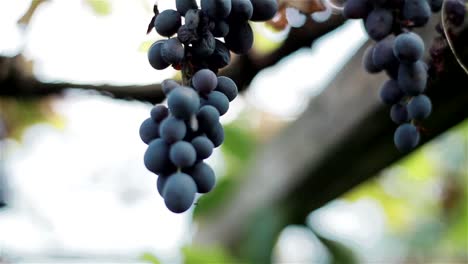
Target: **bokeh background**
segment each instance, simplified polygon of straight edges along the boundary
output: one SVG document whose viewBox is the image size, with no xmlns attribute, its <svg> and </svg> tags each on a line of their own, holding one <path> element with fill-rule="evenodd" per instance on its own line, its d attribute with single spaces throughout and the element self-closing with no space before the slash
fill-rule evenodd
<svg viewBox="0 0 468 264">
<path fill-rule="evenodd" d="M 215 207 L 225 205 L 257 149 L 279 133 L 302 113 L 311 99 L 320 94 L 341 68 L 367 40 L 361 24 L 351 20 L 318 40 L 311 49 L 301 49 L 258 74 L 245 92 L 231 104 L 229 112 L 222 120 L 226 130 L 226 141 L 209 160 L 218 177 L 216 190 L 206 195 L 190 212 L 180 215 L 169 213 L 157 192 L 155 176 L 146 170 L 142 161 L 145 145 L 138 137 L 139 126 L 148 115 L 152 105 L 141 101 L 116 99 L 90 91 L 71 89 L 60 94 L 36 98 L 0 97 L 0 202 L 6 202 L 6 207 L 0 208 L 0 263 L 244 263 L 219 245 L 201 246 L 192 242 L 198 227 Z M 468 118 L 409 155 L 380 171 L 376 176 L 310 214 L 305 225 L 288 225 L 274 242 L 272 262 L 281 263 L 468 263 Z M 24 15 L 34 2 L 26 0 L 2 0 L 0 4 L 0 55 L 6 57 L 21 55 L 31 73 L 41 81 L 84 84 L 139 85 L 158 83 L 177 74 L 173 68 L 155 72 L 146 60 L 146 50 L 158 37 L 154 32 L 146 36 L 145 31 L 152 14 L 153 0 L 51 0 L 42 2 L 30 17 Z M 254 24 L 257 38 L 255 49 L 264 53 L 276 48 L 285 37 L 289 28 L 279 33 L 262 24 Z M 159 0 L 161 9 L 173 7 L 173 1 Z"/>
</svg>

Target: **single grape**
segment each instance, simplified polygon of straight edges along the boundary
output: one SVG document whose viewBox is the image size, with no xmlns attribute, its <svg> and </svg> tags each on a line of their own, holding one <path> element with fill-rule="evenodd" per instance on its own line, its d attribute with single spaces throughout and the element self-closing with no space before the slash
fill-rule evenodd
<svg viewBox="0 0 468 264">
<path fill-rule="evenodd" d="M 210 70 L 206 69 L 202 69 L 195 73 L 192 79 L 192 83 L 194 88 L 200 93 L 204 94 L 208 94 L 209 93 L 215 89 L 218 83 L 218 80 L 216 74 Z"/>
<path fill-rule="evenodd" d="M 229 25 L 226 21 L 222 20 L 220 20 L 215 22 L 214 27 L 212 31 L 212 34 L 215 36 L 213 37 L 224 38 L 229 32 Z"/>
<path fill-rule="evenodd" d="M 197 115 L 197 119 L 199 124 L 200 129 L 203 131 L 207 131 L 214 127 L 219 121 L 220 116 L 218 110 L 214 107 L 210 105 L 206 105 L 201 107 Z"/>
<path fill-rule="evenodd" d="M 372 57 L 375 67 L 384 69 L 391 68 L 393 64 L 394 65 L 399 63 L 393 52 L 394 40 L 394 36 L 390 36 L 386 38 L 382 40 L 381 40 L 375 44 L 372 54 Z"/>
<path fill-rule="evenodd" d="M 248 23 L 244 22 L 243 23 L 233 24 L 230 25 L 230 29 L 228 33 L 225 38 L 225 43 L 228 48 L 233 52 L 240 55 L 245 54 L 250 50 L 253 44 L 253 33 L 252 29 Z M 267 1 L 263 0 L 261 1 Z"/>
<path fill-rule="evenodd" d="M 403 104 L 397 103 L 398 104 L 394 104 L 391 108 L 390 115 L 392 121 L 397 124 L 401 124 L 405 123 L 409 121 L 407 106 Z"/>
<path fill-rule="evenodd" d="M 157 182 L 157 188 L 158 192 L 162 197 L 164 192 L 164 187 L 166 182 L 168 178 L 168 176 L 164 176 L 160 175 L 159 177 L 158 175 Z"/>
<path fill-rule="evenodd" d="M 204 136 L 199 136 L 194 138 L 191 142 L 197 154 L 197 160 L 202 160 L 208 158 L 212 154 L 214 147 L 213 143 L 206 137 Z"/>
<path fill-rule="evenodd" d="M 200 193 L 207 193 L 211 191 L 215 185 L 216 178 L 214 172 L 210 166 L 204 162 L 198 162 L 194 167 L 189 170 L 188 174 L 191 175 L 197 187 L 197 192 Z"/>
<path fill-rule="evenodd" d="M 390 34 L 392 30 L 393 22 L 393 15 L 391 11 L 386 9 L 381 8 L 377 8 L 372 10 L 369 14 L 365 20 L 365 28 L 368 34 L 373 40 L 378 41 L 384 38 Z"/>
<path fill-rule="evenodd" d="M 463 24 L 466 14 L 466 8 L 464 2 L 460 0 L 446 0 L 445 10 L 447 18 L 447 20 L 451 22 L 452 24 L 456 26 L 460 26 Z"/>
<path fill-rule="evenodd" d="M 432 104 L 430 99 L 425 95 L 419 95 L 414 97 L 409 101 L 408 106 L 408 110 L 409 116 L 411 119 L 422 120 L 427 118 L 430 114 L 432 110 Z"/>
<path fill-rule="evenodd" d="M 168 40 L 167 40 L 162 47 L 161 51 L 161 55 L 162 57 L 167 63 L 172 64 L 177 64 L 181 63 L 184 58 L 184 48 L 182 44 L 179 40 L 178 38 L 172 38 Z"/>
<path fill-rule="evenodd" d="M 186 120 L 191 118 L 191 116 L 195 114 L 199 108 L 200 104 L 200 99 L 197 93 L 193 89 L 186 87 L 177 87 L 169 94 L 168 99 L 168 107 L 171 113 L 177 118 Z"/>
<path fill-rule="evenodd" d="M 178 30 L 181 25 L 181 17 L 180 13 L 174 10 L 168 9 L 160 13 L 156 18 L 154 24 L 156 31 L 162 36 L 169 37 L 175 34 Z"/>
<path fill-rule="evenodd" d="M 169 144 L 171 144 L 177 141 L 181 140 L 185 137 L 187 130 L 186 124 L 183 121 L 172 116 L 169 116 L 161 122 L 160 127 L 159 133 L 162 139 Z"/>
<path fill-rule="evenodd" d="M 373 54 L 374 46 L 370 45 L 372 46 L 368 46 L 365 51 L 363 57 L 362 64 L 364 68 L 367 72 L 372 74 L 377 73 L 383 70 L 383 69 L 376 66 L 373 61 Z"/>
<path fill-rule="evenodd" d="M 191 166 L 195 163 L 196 159 L 196 153 L 195 149 L 190 143 L 183 141 L 178 141 L 171 146 L 170 149 L 169 157 L 173 164 L 180 168 L 190 167 Z"/>
<path fill-rule="evenodd" d="M 153 120 L 151 118 L 147 118 L 141 125 L 139 131 L 140 137 L 144 143 L 148 144 L 154 139 L 158 138 L 159 136 L 159 127 L 157 123 Z"/>
<path fill-rule="evenodd" d="M 224 130 L 221 124 L 222 123 L 216 123 L 216 125 L 210 129 L 209 128 L 206 132 L 207 137 L 211 140 L 214 146 L 217 147 L 221 145 L 223 143 L 224 139 Z"/>
<path fill-rule="evenodd" d="M 276 0 L 251 0 L 252 5 L 253 7 L 253 11 L 252 15 L 250 19 L 253 21 L 266 21 L 272 19 L 275 15 L 278 10 L 278 4 Z"/>
<path fill-rule="evenodd" d="M 159 105 L 155 105 L 151 110 L 150 115 L 154 122 L 159 123 L 169 115 L 169 112 L 166 106 L 161 104 L 157 104 Z"/>
<path fill-rule="evenodd" d="M 163 40 L 153 43 L 148 52 L 148 58 L 150 65 L 154 68 L 158 70 L 162 70 L 168 67 L 170 65 L 162 58 L 161 51 L 162 47 L 166 40 Z"/>
<path fill-rule="evenodd" d="M 413 63 L 421 59 L 423 55 L 424 51 L 424 43 L 422 39 L 416 34 L 412 32 L 404 33 L 397 36 L 393 47 L 393 54 L 403 63 Z"/>
<path fill-rule="evenodd" d="M 403 7 L 402 14 L 402 15 L 404 19 L 412 22 L 413 26 L 420 27 L 425 25 L 428 21 L 431 15 L 431 9 L 429 4 L 427 0 L 405 0 Z"/>
<path fill-rule="evenodd" d="M 399 126 L 396 130 L 394 136 L 394 141 L 396 148 L 402 152 L 407 152 L 411 150 L 416 147 L 419 143 L 420 139 L 420 137 L 419 133 L 417 129 L 414 125 L 406 123 Z"/>
<path fill-rule="evenodd" d="M 253 12 L 253 6 L 250 0 L 231 0 L 232 4 L 231 12 L 230 13 L 229 17 L 229 21 L 232 21 L 232 23 L 244 22 L 249 20 L 252 16 Z"/>
<path fill-rule="evenodd" d="M 344 7 L 343 12 L 344 17 L 350 19 L 362 19 L 366 18 L 371 11 L 372 9 L 372 4 L 367 0 L 347 0 L 345 3 Z"/>
<path fill-rule="evenodd" d="M 167 208 L 171 211 L 175 213 L 181 213 L 187 211 L 191 206 L 195 198 L 197 187 L 193 179 L 187 174 L 178 172 L 169 176 L 169 177 L 165 183 L 163 195 Z"/>
<path fill-rule="evenodd" d="M 212 55 L 216 47 L 216 40 L 213 35 L 210 31 L 206 31 L 202 38 L 192 44 L 191 51 L 193 55 L 200 58 L 204 58 L 209 56 Z"/>
<path fill-rule="evenodd" d="M 215 91 L 211 91 L 207 96 L 207 98 L 205 102 L 205 105 L 210 105 L 215 107 L 218 111 L 221 116 L 225 114 L 228 111 L 229 107 L 229 99 L 221 92 Z"/>
<path fill-rule="evenodd" d="M 380 92 L 380 97 L 382 101 L 386 104 L 391 105 L 395 104 L 401 100 L 403 98 L 404 94 L 398 86 L 398 84 L 396 80 L 390 79 L 386 81 L 385 81 L 381 87 Z"/>
<path fill-rule="evenodd" d="M 229 50 L 225 45 L 224 43 L 218 40 L 216 40 L 216 46 L 214 51 L 212 55 L 207 59 L 207 63 L 208 63 L 210 68 L 213 69 L 217 69 L 215 70 L 222 68 L 226 66 L 230 63 L 231 57 L 230 51 Z"/>
<path fill-rule="evenodd" d="M 237 96 L 238 94 L 238 90 L 237 86 L 233 80 L 225 76 L 219 76 L 218 79 L 218 83 L 216 87 L 216 91 L 218 91 L 224 94 L 229 100 L 229 101 L 233 101 Z"/>
<path fill-rule="evenodd" d="M 215 20 L 221 20 L 228 17 L 231 11 L 232 6 L 231 1 L 232 0 L 201 0 L 201 8 L 207 15 Z"/>
<path fill-rule="evenodd" d="M 176 8 L 179 13 L 183 16 L 187 15 L 186 14 L 189 10 L 198 9 L 198 4 L 197 6 L 196 0 L 176 0 Z"/>
<path fill-rule="evenodd" d="M 175 88 L 180 86 L 175 80 L 169 79 L 165 79 L 161 84 L 162 90 L 165 95 L 168 96 L 171 91 Z"/>
<path fill-rule="evenodd" d="M 427 82 L 427 71 L 426 67 L 423 62 L 419 61 L 412 64 L 401 64 L 399 68 L 398 75 L 398 85 L 402 91 L 409 95 L 417 95 L 421 93 L 425 90 Z"/>
<path fill-rule="evenodd" d="M 154 173 L 159 174 L 163 174 L 175 169 L 174 165 L 170 162 L 169 157 L 169 145 L 162 139 L 158 138 L 150 142 L 146 151 L 144 155 L 144 164 L 148 170 Z"/>
<path fill-rule="evenodd" d="M 198 35 L 196 31 L 196 30 L 189 29 L 189 28 L 184 25 L 180 27 L 177 32 L 177 37 L 180 41 L 181 43 L 188 44 L 198 40 Z"/>
</svg>

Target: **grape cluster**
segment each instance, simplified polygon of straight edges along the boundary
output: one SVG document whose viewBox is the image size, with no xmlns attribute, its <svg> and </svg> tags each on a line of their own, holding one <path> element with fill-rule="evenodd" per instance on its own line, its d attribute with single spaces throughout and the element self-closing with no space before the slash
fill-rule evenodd
<svg viewBox="0 0 468 264">
<path fill-rule="evenodd" d="M 253 44 L 253 31 L 248 21 L 265 21 L 270 19 L 276 14 L 278 7 L 276 0 L 201 0 L 201 10 L 195 0 L 176 0 L 176 10 L 169 9 L 157 14 L 154 20 L 154 27 L 159 34 L 169 38 L 155 43 L 151 46 L 148 56 L 151 64 L 157 70 L 165 69 L 171 64 L 174 68 L 179 69 L 188 64 L 195 70 L 207 68 L 216 73 L 219 69 L 228 65 L 231 58 L 230 51 L 239 54 L 246 54 L 251 48 Z M 184 17 L 184 23 L 182 26 L 182 17 Z M 223 38 L 224 42 L 219 39 Z"/>
<path fill-rule="evenodd" d="M 363 19 L 365 29 L 370 38 L 376 42 L 367 48 L 363 57 L 363 65 L 367 72 L 372 73 L 386 72 L 390 79 L 384 82 L 380 89 L 381 100 L 386 104 L 391 105 L 390 116 L 392 121 L 399 125 L 394 134 L 394 142 L 398 150 L 405 152 L 409 151 L 417 146 L 420 140 L 420 134 L 417 122 L 427 118 L 432 110 L 431 100 L 423 94 L 426 88 L 428 77 L 428 66 L 422 59 L 424 54 L 425 46 L 423 41 L 417 33 L 411 32 L 413 28 L 425 26 L 433 13 L 440 11 L 442 4 L 442 0 L 347 0 L 342 13 L 346 18 L 355 19 Z"/>
<path fill-rule="evenodd" d="M 157 186 L 158 191 L 163 198 L 168 209 L 175 213 L 182 213 L 189 209 L 193 203 L 197 193 L 207 193 L 215 186 L 215 175 L 212 169 L 204 160 L 210 156 L 215 148 L 224 142 L 224 131 L 219 118 L 228 111 L 230 102 L 236 98 L 238 89 L 234 81 L 227 77 L 216 75 L 219 69 L 230 63 L 230 51 L 239 54 L 246 54 L 253 45 L 253 33 L 248 21 L 263 21 L 271 19 L 276 13 L 278 7 L 276 0 L 201 0 L 201 10 L 195 0 L 176 0 L 176 10 L 165 10 L 160 13 L 155 6 L 154 27 L 159 34 L 168 38 L 154 43 L 148 51 L 148 60 L 152 67 L 159 70 L 164 69 L 171 65 L 176 69 L 182 69 L 183 85 L 170 78 L 161 83 L 162 90 L 167 98 L 167 106 L 160 104 L 154 106 L 149 117 L 140 125 L 140 137 L 148 146 L 144 156 L 144 163 L 147 169 L 158 175 Z"/>
</svg>

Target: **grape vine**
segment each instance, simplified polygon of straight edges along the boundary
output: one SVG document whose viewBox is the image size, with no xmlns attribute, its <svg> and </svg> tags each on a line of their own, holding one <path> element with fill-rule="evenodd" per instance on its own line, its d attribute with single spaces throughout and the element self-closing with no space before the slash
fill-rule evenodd
<svg viewBox="0 0 468 264">
<path fill-rule="evenodd" d="M 201 8 L 195 0 L 175 0 L 176 10 L 165 10 L 160 13 L 156 4 L 154 10 L 155 15 L 150 24 L 148 32 L 154 27 L 157 33 L 167 39 L 156 41 L 148 50 L 148 59 L 151 66 L 159 71 L 170 66 L 182 71 L 182 84 L 170 79 L 162 81 L 162 89 L 167 98 L 167 106 L 161 104 L 154 106 L 148 118 L 140 125 L 140 137 L 148 146 L 144 156 L 144 164 L 148 170 L 158 175 L 157 190 L 163 198 L 168 209 L 176 214 L 187 211 L 193 204 L 197 193 L 206 193 L 212 190 L 215 185 L 215 175 L 212 169 L 204 160 L 212 155 L 213 149 L 220 146 L 224 140 L 224 131 L 219 119 L 229 110 L 229 103 L 236 98 L 238 90 L 234 81 L 224 76 L 217 76 L 218 70 L 228 65 L 231 58 L 230 52 L 241 55 L 247 53 L 253 45 L 253 33 L 249 21 L 268 21 L 276 14 L 278 7 L 276 0 L 201 0 Z"/>
</svg>

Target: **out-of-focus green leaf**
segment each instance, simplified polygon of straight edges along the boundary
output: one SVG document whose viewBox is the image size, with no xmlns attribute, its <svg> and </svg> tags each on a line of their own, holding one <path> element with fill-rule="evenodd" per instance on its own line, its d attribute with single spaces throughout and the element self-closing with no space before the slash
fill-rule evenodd
<svg viewBox="0 0 468 264">
<path fill-rule="evenodd" d="M 154 42 L 156 41 L 152 40 L 147 40 L 143 42 L 142 42 L 139 47 L 138 50 L 140 52 L 146 53 Z"/>
<path fill-rule="evenodd" d="M 267 37 L 263 34 L 257 30 L 255 30 L 254 33 L 254 42 L 253 47 L 257 53 L 262 54 L 267 54 L 277 49 L 282 45 L 283 41 L 279 41 L 271 40 L 273 39 Z"/>
<path fill-rule="evenodd" d="M 7 129 L 7 136 L 13 138 L 20 140 L 23 133 L 26 128 L 37 123 L 46 122 L 58 128 L 63 128 L 64 122 L 52 109 L 50 105 L 52 99 L 33 100 L 35 99 L 12 99 L 2 98 L 0 101 L 0 114 L 6 125 Z"/>
<path fill-rule="evenodd" d="M 112 8 L 111 4 L 109 0 L 85 0 L 85 3 L 91 7 L 94 12 L 98 15 L 105 16 L 103 15 L 108 15 L 112 12 Z"/>
<path fill-rule="evenodd" d="M 191 246 L 192 247 L 186 247 L 182 249 L 184 256 L 184 264 L 207 264 L 211 263 L 222 264 L 236 264 L 241 263 L 236 260 L 226 252 L 226 251 L 219 247 L 204 248 Z"/>
<path fill-rule="evenodd" d="M 225 136 L 225 140 L 222 146 L 222 151 L 231 155 L 243 161 L 247 161 L 251 156 L 256 146 L 255 142 L 252 135 L 246 129 L 241 127 L 241 126 L 234 123 L 224 127 Z"/>
<path fill-rule="evenodd" d="M 158 258 L 154 255 L 150 253 L 144 253 L 140 258 L 141 261 L 148 262 L 154 264 L 159 264 L 161 263 Z"/>
<path fill-rule="evenodd" d="M 209 213 L 209 212 L 225 203 L 226 199 L 232 192 L 235 186 L 234 179 L 231 177 L 223 177 L 218 180 L 216 185 L 214 189 L 210 192 L 201 196 L 198 200 L 196 206 L 194 210 L 194 218 L 198 218 Z"/>
</svg>

